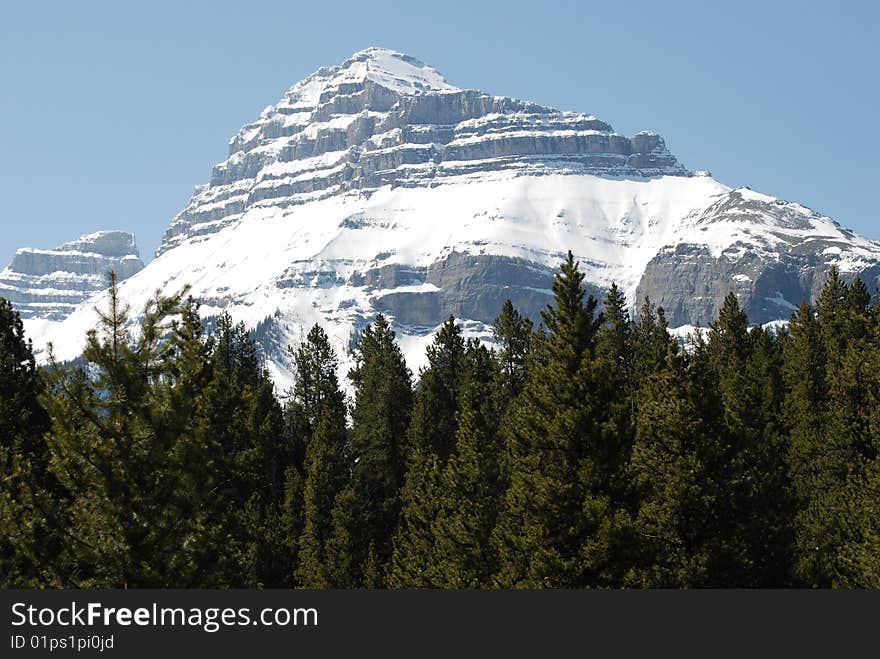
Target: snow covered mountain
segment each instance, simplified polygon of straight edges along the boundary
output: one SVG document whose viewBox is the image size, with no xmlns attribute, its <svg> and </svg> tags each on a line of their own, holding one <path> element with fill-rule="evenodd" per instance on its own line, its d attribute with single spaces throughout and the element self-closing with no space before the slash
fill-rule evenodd
<svg viewBox="0 0 880 659">
<path fill-rule="evenodd" d="M 313 323 L 321 322 L 343 354 L 353 335 L 380 311 L 392 318 L 411 367 L 417 368 L 434 329 L 451 313 L 460 319 L 470 336 L 489 336 L 489 326 L 506 298 L 532 317 L 548 302 L 553 273 L 569 248 L 581 262 L 590 288 L 597 294 L 615 280 L 634 305 L 646 294 L 666 308 L 673 325 L 706 324 L 728 291 L 734 290 L 755 323 L 787 318 L 793 307 L 816 292 L 827 269 L 836 264 L 846 274 L 862 273 L 873 287 L 880 272 L 880 243 L 857 236 L 808 208 L 743 189 L 731 189 L 702 172 L 690 172 L 674 158 L 659 135 L 647 131 L 627 138 L 596 117 L 450 86 L 436 70 L 407 55 L 370 47 L 337 66 L 322 68 L 296 85 L 230 140 L 228 159 L 214 167 L 209 184 L 197 187 L 187 207 L 171 221 L 155 260 L 120 286 L 123 297 L 138 310 L 158 288 L 171 292 L 189 284 L 207 316 L 225 311 L 255 328 L 280 387 L 291 380 L 286 346 L 300 339 Z M 81 305 L 63 322 L 34 325 L 36 345 L 52 341 L 60 358 L 76 356 L 94 319 L 93 300 Z"/>
<path fill-rule="evenodd" d="M 11 301 L 24 319 L 62 321 L 80 303 L 106 287 L 107 272 L 113 269 L 121 281 L 144 268 L 144 264 L 140 259 L 133 234 L 120 231 L 103 231 L 87 235 L 53 249 L 19 249 L 8 267 L 0 271 L 0 295 Z"/>
</svg>

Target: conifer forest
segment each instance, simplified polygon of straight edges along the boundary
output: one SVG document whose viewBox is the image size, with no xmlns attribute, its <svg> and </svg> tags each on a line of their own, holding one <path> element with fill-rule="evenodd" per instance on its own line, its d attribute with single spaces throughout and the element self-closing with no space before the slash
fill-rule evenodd
<svg viewBox="0 0 880 659">
<path fill-rule="evenodd" d="M 818 299 L 802 303 L 782 329 L 754 328 L 732 293 L 709 329 L 681 341 L 669 332 L 663 310 L 646 299 L 632 316 L 622 291 L 613 285 L 601 301 L 585 294 L 582 272 L 570 253 L 554 277 L 552 302 L 535 325 L 507 302 L 494 322 L 494 348 L 464 338 L 453 317 L 443 324 L 427 351 L 427 367 L 410 373 L 389 322 L 380 315 L 352 341 L 354 367 L 339 381 L 339 356 L 318 324 L 291 350 L 296 382 L 289 391 L 275 391 L 253 336 L 226 316 L 206 321 L 188 295 L 156 296 L 130 331 L 134 311 L 122 304 L 111 272 L 108 301 L 77 362 L 37 364 L 21 320 L 10 304 L 0 298 L 0 584 L 5 588 L 289 588 L 323 589 L 424 588 L 880 588 L 880 299 L 858 279 L 849 281 L 833 268 Z"/>
</svg>

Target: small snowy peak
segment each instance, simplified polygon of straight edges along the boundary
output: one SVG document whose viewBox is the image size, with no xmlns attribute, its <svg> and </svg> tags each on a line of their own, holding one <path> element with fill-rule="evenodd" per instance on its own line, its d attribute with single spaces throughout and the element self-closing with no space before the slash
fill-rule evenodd
<svg viewBox="0 0 880 659">
<path fill-rule="evenodd" d="M 867 250 L 875 254 L 879 246 L 876 241 L 869 240 L 841 227 L 835 220 L 796 202 L 792 202 L 754 191 L 745 187 L 739 187 L 721 195 L 698 216 L 691 227 L 703 235 L 697 242 L 702 242 L 722 249 L 738 239 L 749 243 L 760 242 L 770 245 L 785 242 L 792 244 L 819 240 L 840 242 L 849 250 Z"/>
<path fill-rule="evenodd" d="M 56 251 L 69 251 L 98 254 L 109 257 L 123 258 L 129 256 L 139 257 L 139 252 L 134 235 L 128 232 L 115 230 L 117 231 L 101 231 L 85 235 L 74 241 L 65 243 L 58 247 Z"/>
<path fill-rule="evenodd" d="M 459 89 L 447 83 L 444 77 L 438 71 L 412 56 L 380 47 L 370 47 L 356 53 L 343 64 L 341 68 L 345 73 L 344 78 L 356 80 L 370 79 L 402 95 L 423 93 L 429 91 L 459 91 Z"/>
<path fill-rule="evenodd" d="M 86 235 L 53 249 L 22 248 L 18 250 L 9 266 L 0 271 L 0 295 L 10 300 L 25 319 L 37 318 L 52 321 L 62 321 L 80 303 L 95 293 L 104 289 L 108 272 L 114 270 L 121 281 L 143 269 L 144 265 L 139 257 L 134 236 L 124 231 L 102 231 Z"/>
<path fill-rule="evenodd" d="M 279 110 L 287 114 L 312 110 L 337 95 L 349 95 L 357 92 L 359 87 L 369 80 L 400 96 L 434 92 L 460 91 L 457 87 L 448 84 L 441 73 L 412 56 L 383 48 L 371 47 L 354 54 L 339 66 L 323 67 L 291 87 L 280 105 L 266 107 L 261 117 L 266 119 L 275 111 Z"/>
</svg>

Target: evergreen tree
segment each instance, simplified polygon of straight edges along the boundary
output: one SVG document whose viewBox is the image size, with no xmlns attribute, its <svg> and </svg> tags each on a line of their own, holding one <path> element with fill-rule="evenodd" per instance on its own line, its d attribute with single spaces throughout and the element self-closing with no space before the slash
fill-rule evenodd
<svg viewBox="0 0 880 659">
<path fill-rule="evenodd" d="M 753 421 L 754 447 L 749 459 L 749 468 L 754 480 L 750 492 L 749 506 L 757 512 L 746 525 L 755 577 L 753 583 L 765 587 L 782 587 L 791 585 L 793 576 L 792 554 L 794 539 L 793 517 L 795 504 L 788 461 L 789 439 L 784 426 L 783 342 L 764 328 L 754 327 L 749 334 L 751 353 L 746 369 L 749 396 L 755 406 Z"/>
<path fill-rule="evenodd" d="M 827 587 L 833 585 L 836 572 L 836 557 L 839 546 L 839 516 L 836 512 L 842 483 L 847 476 L 839 458 L 839 446 L 826 443 L 828 421 L 826 367 L 826 354 L 820 325 L 810 305 L 804 302 L 790 320 L 790 334 L 784 346 L 785 354 L 784 376 L 786 389 L 785 409 L 790 435 L 789 463 L 794 494 L 796 498 L 794 571 L 796 575 L 804 584 L 816 587 Z"/>
<path fill-rule="evenodd" d="M 296 380 L 282 409 L 253 337 L 227 315 L 203 324 L 195 301 L 155 295 L 135 332 L 112 275 L 107 305 L 78 362 L 38 370 L 20 319 L 6 300 L 0 299 L 0 585 L 8 587 L 249 587 L 370 588 L 815 586 L 880 588 L 880 305 L 859 278 L 848 285 L 833 267 L 815 309 L 805 302 L 778 333 L 753 326 L 731 293 L 706 336 L 697 331 L 684 351 L 670 333 L 663 313 L 646 299 L 634 323 L 620 289 L 611 285 L 601 314 L 582 286 L 584 277 L 570 252 L 553 282 L 554 297 L 537 332 L 507 301 L 494 324 L 498 353 L 465 339 L 452 317 L 438 330 L 416 389 L 389 324 L 381 315 L 354 342 L 351 407 L 337 381 L 338 362 L 327 335 L 317 324 L 291 353 Z"/>
<path fill-rule="evenodd" d="M 53 472 L 66 492 L 63 531 L 67 543 L 58 560 L 76 586 L 110 587 L 185 586 L 200 583 L 198 553 L 204 542 L 204 530 L 213 488 L 207 446 L 193 438 L 192 428 L 174 411 L 183 407 L 182 401 L 171 402 L 177 393 L 168 337 L 173 318 L 182 312 L 180 296 L 169 298 L 158 296 L 146 307 L 136 341 L 128 336 L 128 313 L 118 296 L 115 278 L 111 274 L 108 312 L 101 312 L 101 333 L 90 331 L 83 357 L 89 371 L 53 366 L 50 393 L 45 400 L 53 423 L 47 438 Z"/>
<path fill-rule="evenodd" d="M 872 428 L 872 390 L 876 392 L 876 346 L 871 342 L 872 318 L 870 298 L 863 283 L 858 279 L 850 286 L 843 282 L 836 268 L 832 268 L 818 301 L 815 315 L 809 306 L 803 305 L 791 320 L 791 336 L 786 345 L 785 365 L 786 381 L 786 408 L 791 437 L 789 455 L 797 510 L 794 520 L 796 533 L 795 572 L 804 585 L 826 587 L 870 583 L 871 570 L 863 570 L 864 549 L 870 554 L 871 524 L 862 512 L 871 509 L 872 475 L 877 452 L 876 435 Z"/>
<path fill-rule="evenodd" d="M 633 374 L 633 326 L 622 291 L 613 282 L 604 301 L 603 320 L 596 337 L 596 359 L 594 368 L 595 394 L 600 402 L 598 408 L 598 451 L 603 473 L 607 474 L 608 481 L 601 486 L 612 498 L 615 506 L 623 506 L 627 484 L 624 472 L 632 445 L 634 432 L 634 422 L 633 418 L 635 386 Z"/>
<path fill-rule="evenodd" d="M 849 336 L 849 320 L 848 287 L 840 275 L 839 269 L 833 265 L 829 270 L 825 283 L 816 303 L 816 312 L 818 317 L 820 330 L 828 359 L 833 360 L 844 354 Z"/>
<path fill-rule="evenodd" d="M 871 584 L 870 571 L 864 570 L 864 549 L 870 554 L 872 530 L 877 526 L 865 512 L 872 509 L 871 498 L 876 491 L 875 466 L 878 448 L 872 426 L 872 398 L 876 398 L 878 379 L 876 369 L 876 342 L 872 336 L 870 297 L 862 281 L 857 279 L 849 286 L 830 276 L 820 298 L 820 321 L 827 323 L 822 332 L 826 352 L 827 422 L 820 460 L 812 466 L 827 470 L 824 475 L 828 488 L 823 497 L 823 517 L 832 531 L 827 549 L 831 585 L 839 586 Z"/>
<path fill-rule="evenodd" d="M 282 554 L 282 558 L 287 564 L 288 571 L 284 580 L 285 584 L 295 586 L 299 585 L 297 580 L 300 542 L 305 527 L 304 492 L 304 480 L 302 466 L 288 465 L 285 470 L 284 477 L 284 497 L 280 513 L 280 523 L 278 531 Z"/>
<path fill-rule="evenodd" d="M 387 581 L 390 588 L 424 588 L 433 586 L 437 580 L 436 571 L 435 539 L 433 528 L 438 515 L 442 468 L 437 453 L 414 450 L 410 457 L 404 486 L 401 493 L 402 507 L 399 525 L 394 535 L 392 560 Z"/>
<path fill-rule="evenodd" d="M 274 387 L 258 356 L 256 345 L 242 323 L 236 324 L 225 313 L 219 319 L 206 344 L 206 379 L 198 393 L 199 431 L 218 450 L 214 462 L 214 471 L 219 484 L 215 520 L 223 526 L 223 555 L 217 559 L 218 568 L 227 562 L 229 573 L 221 577 L 221 582 L 240 586 L 289 585 L 292 566 L 280 538 L 276 537 L 284 494 L 283 476 L 285 467 L 291 460 L 290 449 L 283 444 L 283 417 L 281 407 L 274 395 Z"/>
<path fill-rule="evenodd" d="M 646 297 L 640 310 L 637 322 L 632 327 L 632 374 L 633 386 L 637 388 L 643 385 L 651 375 L 659 373 L 665 367 L 669 343 L 669 332 L 664 310 L 660 307 L 655 309 L 648 297 Z"/>
<path fill-rule="evenodd" d="M 726 498 L 717 497 L 719 524 L 714 568 L 716 584 L 723 585 L 746 582 L 752 578 L 754 570 L 745 524 L 752 523 L 751 488 L 755 474 L 750 473 L 749 455 L 757 448 L 753 431 L 756 424 L 754 417 L 755 403 L 747 387 L 746 365 L 751 358 L 751 345 L 748 339 L 748 321 L 734 293 L 728 293 L 716 321 L 710 324 L 707 347 L 710 363 L 716 375 L 721 404 L 719 433 L 716 446 L 715 461 L 710 463 L 711 473 L 717 488 L 728 493 Z"/>
<path fill-rule="evenodd" d="M 627 577 L 627 582 L 638 587 L 696 587 L 708 584 L 711 552 L 707 537 L 712 527 L 709 522 L 716 502 L 711 491 L 706 488 L 707 471 L 701 459 L 702 449 L 696 410 L 691 400 L 683 358 L 677 354 L 675 343 L 668 339 L 666 363 L 662 370 L 649 376 L 640 390 L 638 400 L 637 430 L 629 470 L 638 503 L 634 523 L 635 562 Z"/>
<path fill-rule="evenodd" d="M 439 509 L 432 527 L 434 539 L 434 576 L 431 585 L 442 588 L 476 588 L 488 586 L 496 570 L 496 563 L 490 540 L 504 491 L 501 470 L 501 443 L 497 432 L 500 408 L 498 397 L 494 393 L 497 380 L 503 376 L 497 369 L 496 363 L 486 348 L 473 341 L 467 345 L 468 376 L 463 389 L 456 438 L 456 451 L 446 464 L 439 479 L 441 483 Z"/>
<path fill-rule="evenodd" d="M 533 328 L 531 320 L 520 315 L 508 298 L 504 304 L 500 313 L 493 323 L 493 334 L 500 347 L 498 358 L 501 369 L 501 386 L 505 401 L 509 405 L 521 392 L 525 383 L 527 375 L 527 359 L 530 351 Z"/>
<path fill-rule="evenodd" d="M 401 495 L 402 507 L 399 526 L 395 532 L 391 571 L 388 584 L 396 588 L 432 586 L 435 581 L 435 541 L 433 527 L 440 510 L 439 495 L 443 470 L 447 461 L 454 452 L 461 392 L 465 382 L 466 366 L 466 347 L 460 329 L 451 316 L 441 327 L 427 351 L 428 366 L 421 371 L 419 384 L 416 390 L 412 420 L 408 434 L 409 446 L 407 470 Z"/>
<path fill-rule="evenodd" d="M 38 473 L 45 473 L 48 459 L 47 449 L 42 436 L 48 426 L 47 414 L 38 399 L 43 390 L 43 385 L 38 375 L 31 342 L 26 339 L 21 318 L 6 299 L 0 297 L 0 447 L 11 451 L 27 458 Z"/>
<path fill-rule="evenodd" d="M 294 353 L 297 378 L 293 392 L 302 419 L 309 432 L 306 449 L 303 495 L 304 516 L 303 529 L 299 544 L 297 575 L 299 585 L 309 588 L 343 587 L 349 584 L 352 578 L 346 564 L 333 556 L 334 544 L 340 533 L 339 525 L 344 515 L 337 509 L 340 495 L 351 482 L 351 453 L 347 443 L 345 401 L 336 376 L 337 359 L 325 332 L 316 324 L 309 333 L 306 340 Z"/>
<path fill-rule="evenodd" d="M 707 348 L 710 363 L 716 374 L 721 404 L 721 422 L 715 461 L 709 463 L 717 488 L 728 493 L 726 498 L 717 497 L 721 522 L 713 569 L 718 583 L 727 585 L 756 586 L 782 585 L 786 577 L 786 530 L 774 501 L 780 491 L 767 492 L 776 484 L 784 482 L 784 463 L 779 449 L 768 449 L 768 442 L 778 443 L 778 437 L 765 437 L 769 425 L 777 424 L 779 399 L 774 390 L 767 390 L 762 383 L 772 381 L 776 369 L 772 340 L 758 331 L 750 338 L 747 319 L 734 294 L 726 297 L 718 318 L 711 326 Z M 764 351 L 756 355 L 756 347 Z"/>
<path fill-rule="evenodd" d="M 20 316 L 4 298 L 0 298 L 0 587 L 30 587 L 42 584 L 44 566 L 57 549 L 58 538 L 52 534 L 49 523 L 39 505 L 40 501 L 58 487 L 48 471 L 49 454 L 43 436 L 49 425 L 47 413 L 38 400 L 44 388 L 38 374 L 30 341 L 26 340 Z"/>
<path fill-rule="evenodd" d="M 394 339 L 394 333 L 384 316 L 379 315 L 373 324 L 368 326 L 360 338 L 354 352 L 355 365 L 348 375 L 356 391 L 352 415 L 351 442 L 354 455 L 354 493 L 361 531 L 357 540 L 360 545 L 355 561 L 361 562 L 372 561 L 372 586 L 379 586 L 392 554 L 392 538 L 397 525 L 401 507 L 400 492 L 404 481 L 407 454 L 406 435 L 412 414 L 412 393 L 411 374 Z"/>
<path fill-rule="evenodd" d="M 857 300 L 851 308 L 864 309 L 864 317 L 867 318 L 863 368 L 859 375 L 867 394 L 866 406 L 861 411 L 867 418 L 868 433 L 872 440 L 869 446 L 862 446 L 861 468 L 850 478 L 845 499 L 846 518 L 849 523 L 849 533 L 839 552 L 842 577 L 839 581 L 840 586 L 875 589 L 880 588 L 880 298 L 876 298 L 871 305 L 863 305 L 864 293 L 858 292 L 850 297 Z M 860 280 L 856 280 L 850 292 L 856 287 Z"/>
<path fill-rule="evenodd" d="M 570 253 L 553 282 L 554 302 L 542 315 L 549 335 L 542 341 L 520 401 L 505 419 L 503 430 L 512 460 L 509 486 L 493 539 L 500 560 L 496 584 L 503 587 L 571 587 L 595 582 L 602 567 L 595 546 L 585 549 L 595 540 L 602 515 L 603 500 L 590 489 L 602 480 L 599 468 L 595 406 L 598 402 L 591 390 L 591 371 L 597 329 L 602 320 L 595 315 L 596 301 L 592 296 L 585 302 L 582 274 Z"/>
<path fill-rule="evenodd" d="M 415 397 L 413 414 L 408 440 L 415 451 L 435 453 L 443 464 L 454 449 L 454 439 L 457 426 L 456 419 L 465 364 L 465 344 L 460 328 L 451 315 L 442 325 L 431 345 L 427 349 L 428 367 L 421 372 Z"/>
</svg>

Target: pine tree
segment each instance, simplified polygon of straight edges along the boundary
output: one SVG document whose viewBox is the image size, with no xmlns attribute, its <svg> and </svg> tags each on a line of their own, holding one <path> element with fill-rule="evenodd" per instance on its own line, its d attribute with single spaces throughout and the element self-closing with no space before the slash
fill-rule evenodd
<svg viewBox="0 0 880 659">
<path fill-rule="evenodd" d="M 437 582 L 436 569 L 435 542 L 433 527 L 438 514 L 442 468 L 438 454 L 428 451 L 414 450 L 410 455 L 404 486 L 401 493 L 402 507 L 399 525 L 394 535 L 392 560 L 387 580 L 389 588 L 429 588 Z"/>
<path fill-rule="evenodd" d="M 297 577 L 299 585 L 308 588 L 325 588 L 348 585 L 352 578 L 351 574 L 338 572 L 349 565 L 337 555 L 331 560 L 331 546 L 340 532 L 338 525 L 343 514 L 336 510 L 340 493 L 349 486 L 351 478 L 351 453 L 347 443 L 345 401 L 336 376 L 337 360 L 326 333 L 316 324 L 309 333 L 305 342 L 294 352 L 297 379 L 292 393 L 299 406 L 301 416 L 309 432 L 306 448 L 305 479 L 303 489 L 304 523 L 298 551 Z"/>
<path fill-rule="evenodd" d="M 41 437 L 48 426 L 48 419 L 45 411 L 39 401 L 39 397 L 43 390 L 43 384 L 38 375 L 31 342 L 26 339 L 21 318 L 6 299 L 0 297 L 0 447 L 10 450 L 27 458 L 38 473 L 45 473 L 48 458 L 47 449 Z"/>
<path fill-rule="evenodd" d="M 30 587 L 44 584 L 44 578 L 41 574 L 47 562 L 56 550 L 58 540 L 38 504 L 58 488 L 48 469 L 49 453 L 42 436 L 50 425 L 47 413 L 39 401 L 44 386 L 38 374 L 30 341 L 26 340 L 20 316 L 4 298 L 0 298 L 0 587 Z"/>
<path fill-rule="evenodd" d="M 833 265 L 829 270 L 825 283 L 816 303 L 816 310 L 827 357 L 831 361 L 844 354 L 849 336 L 849 307 L 847 299 L 849 293 L 847 284 L 843 280 L 837 267 Z"/>
<path fill-rule="evenodd" d="M 749 506 L 756 511 L 746 528 L 749 532 L 748 543 L 752 552 L 755 577 L 754 583 L 764 587 L 783 587 L 791 585 L 793 577 L 792 553 L 794 540 L 793 514 L 795 504 L 788 461 L 789 441 L 784 425 L 783 340 L 763 328 L 755 327 L 750 331 L 751 357 L 746 366 L 749 395 L 755 407 L 753 418 L 754 448 L 749 460 L 753 481 Z"/>
<path fill-rule="evenodd" d="M 784 375 L 786 390 L 785 413 L 790 435 L 789 463 L 797 509 L 795 517 L 795 574 L 806 586 L 827 587 L 833 584 L 836 572 L 836 557 L 839 545 L 839 516 L 836 511 L 841 484 L 846 478 L 845 469 L 841 469 L 838 447 L 826 442 L 828 422 L 825 344 L 822 339 L 821 327 L 810 305 L 804 302 L 792 317 L 790 324 L 790 335 L 786 341 Z"/>
<path fill-rule="evenodd" d="M 493 323 L 493 334 L 500 347 L 498 358 L 501 369 L 501 389 L 507 406 L 521 393 L 527 377 L 527 361 L 530 350 L 533 328 L 531 320 L 520 315 L 508 298 L 504 304 L 500 313 Z"/>
<path fill-rule="evenodd" d="M 427 351 L 428 366 L 422 370 L 415 395 L 412 419 L 408 434 L 409 445 L 407 470 L 401 494 L 402 507 L 399 524 L 393 540 L 394 545 L 389 583 L 393 588 L 424 587 L 434 584 L 433 571 L 435 567 L 433 525 L 438 514 L 442 471 L 447 461 L 454 452 L 461 392 L 465 382 L 466 364 L 466 350 L 461 331 L 451 316 L 441 327 Z"/>
<path fill-rule="evenodd" d="M 647 296 L 640 309 L 638 319 L 632 329 L 632 374 L 633 386 L 637 388 L 643 385 L 650 376 L 660 372 L 665 367 L 668 349 L 669 337 L 668 325 L 663 307 L 655 308 Z"/>
<path fill-rule="evenodd" d="M 539 345 L 539 350 L 521 398 L 512 413 L 506 417 L 503 430 L 511 457 L 510 483 L 493 537 L 500 562 L 495 584 L 504 587 L 571 587 L 590 583 L 602 568 L 595 548 L 585 549 L 600 522 L 602 499 L 589 489 L 600 481 L 595 406 L 597 402 L 591 390 L 591 369 L 597 329 L 602 320 L 595 315 L 596 301 L 592 296 L 585 302 L 582 274 L 570 253 L 553 282 L 554 302 L 542 315 L 549 335 Z"/>
<path fill-rule="evenodd" d="M 636 437 L 628 472 L 632 479 L 637 505 L 633 528 L 636 559 L 626 578 L 629 584 L 647 588 L 696 587 L 708 584 L 711 553 L 707 536 L 711 529 L 709 523 L 715 502 L 706 486 L 706 468 L 701 459 L 701 447 L 696 409 L 691 400 L 683 358 L 677 353 L 675 344 L 671 339 L 667 341 L 667 358 L 662 370 L 649 376 L 639 391 Z"/>
<path fill-rule="evenodd" d="M 357 540 L 360 545 L 356 561 L 373 561 L 371 586 L 379 586 L 392 554 L 392 537 L 397 526 L 401 507 L 400 493 L 404 482 L 407 454 L 406 434 L 411 420 L 413 401 L 411 375 L 400 349 L 395 343 L 393 331 L 385 318 L 380 314 L 373 324 L 367 327 L 358 342 L 354 353 L 355 365 L 348 375 L 355 389 L 355 399 L 352 415 L 351 441 L 354 454 L 354 488 L 361 532 Z"/>
<path fill-rule="evenodd" d="M 442 470 L 439 508 L 432 530 L 434 538 L 434 578 L 431 585 L 442 588 L 476 588 L 488 586 L 496 570 L 496 563 L 490 542 L 504 490 L 501 469 L 501 442 L 497 432 L 500 409 L 499 399 L 493 392 L 498 379 L 502 377 L 493 358 L 486 348 L 473 341 L 467 345 L 468 376 L 463 389 L 456 438 L 456 451 Z"/>
<path fill-rule="evenodd" d="M 850 340 L 868 339 L 871 328 L 871 293 L 861 278 L 856 277 L 847 289 L 846 302 L 848 321 L 847 335 Z"/>
<path fill-rule="evenodd" d="M 804 584 L 815 587 L 830 587 L 871 582 L 860 565 L 861 550 L 870 547 L 870 526 L 861 512 L 871 508 L 872 471 L 877 449 L 871 418 L 872 389 L 877 386 L 871 342 L 872 312 L 866 287 L 858 278 L 849 287 L 841 278 L 837 268 L 833 266 L 818 300 L 815 315 L 809 306 L 803 305 L 792 318 L 790 339 L 786 342 L 786 412 L 791 434 L 789 457 L 797 509 L 794 521 L 796 534 L 795 573 Z"/>
<path fill-rule="evenodd" d="M 83 358 L 89 369 L 53 367 L 50 392 L 45 401 L 53 421 L 48 437 L 52 470 L 66 492 L 64 533 L 68 543 L 58 560 L 78 586 L 110 587 L 185 586 L 200 582 L 198 555 L 212 488 L 207 448 L 193 437 L 192 429 L 175 410 L 185 406 L 179 401 L 173 404 L 176 371 L 171 367 L 172 353 L 168 339 L 174 317 L 182 313 L 180 296 L 154 298 L 145 310 L 136 340 L 128 334 L 128 312 L 119 297 L 115 279 L 111 274 L 108 312 L 101 312 L 101 333 L 90 330 Z"/>
<path fill-rule="evenodd" d="M 284 473 L 284 497 L 280 513 L 279 539 L 281 546 L 280 551 L 283 552 L 279 558 L 286 562 L 287 572 L 283 581 L 286 586 L 298 586 L 298 582 L 300 537 L 302 537 L 305 525 L 304 494 L 304 478 L 301 466 L 288 465 Z"/>
<path fill-rule="evenodd" d="M 716 461 L 709 464 L 718 489 L 728 491 L 728 497 L 717 499 L 720 526 L 714 568 L 716 581 L 722 585 L 748 582 L 753 576 L 752 555 L 748 544 L 746 524 L 754 522 L 750 517 L 753 512 L 750 500 L 754 476 L 750 471 L 749 456 L 756 448 L 756 438 L 753 432 L 755 405 L 747 386 L 746 365 L 751 357 L 751 345 L 748 340 L 748 321 L 734 294 L 730 292 L 725 299 L 716 321 L 710 324 L 707 349 L 711 365 L 716 375 L 721 405 L 720 433 L 718 437 Z"/>
<path fill-rule="evenodd" d="M 360 512 L 356 492 L 349 486 L 340 490 L 336 495 L 331 512 L 331 531 L 325 542 L 324 551 L 325 571 L 328 581 L 326 585 L 337 589 L 350 589 L 362 585 L 364 580 L 363 571 L 363 563 L 359 564 L 361 554 L 358 550 L 360 539 L 356 536 L 362 527 L 355 518 Z"/>
<path fill-rule="evenodd" d="M 324 330 L 317 323 L 312 328 L 303 342 L 295 349 L 290 349 L 295 369 L 295 381 L 292 392 L 292 397 L 307 433 L 312 432 L 318 423 L 324 409 L 328 405 L 336 410 L 344 406 L 344 397 L 339 387 L 337 373 L 338 359 Z"/>
<path fill-rule="evenodd" d="M 857 291 L 852 297 L 856 301 L 850 307 L 863 312 L 867 320 L 865 342 L 860 382 L 867 392 L 866 404 L 862 411 L 867 420 L 867 431 L 872 440 L 870 445 L 862 447 L 861 468 L 850 477 L 844 502 L 849 534 L 838 553 L 841 569 L 839 585 L 848 587 L 880 589 L 880 297 L 875 298 L 872 305 L 864 304 L 864 293 Z M 856 280 L 849 292 L 858 286 L 860 280 Z"/>
<path fill-rule="evenodd" d="M 594 367 L 595 395 L 600 399 L 598 426 L 598 449 L 603 471 L 610 479 L 601 486 L 611 495 L 616 506 L 623 506 L 625 497 L 626 482 L 624 471 L 632 444 L 634 432 L 633 418 L 635 385 L 633 373 L 633 326 L 622 291 L 613 282 L 604 301 L 603 322 L 597 333 L 596 342 L 596 362 Z"/>
<path fill-rule="evenodd" d="M 457 425 L 456 418 L 464 373 L 465 345 L 460 328 L 450 316 L 440 328 L 433 342 L 427 349 L 428 367 L 421 372 L 414 402 L 414 408 L 408 439 L 414 451 L 435 453 L 443 464 L 453 451 Z"/>
<path fill-rule="evenodd" d="M 279 524 L 283 498 L 283 475 L 291 453 L 282 443 L 283 429 L 282 409 L 274 395 L 273 385 L 258 356 L 256 345 L 242 323 L 234 324 L 229 316 L 223 314 L 207 341 L 205 362 L 207 377 L 200 390 L 198 400 L 199 433 L 218 451 L 213 460 L 215 477 L 219 484 L 214 519 L 221 526 L 223 554 L 216 559 L 220 582 L 238 586 L 287 585 L 292 567 L 275 532 Z"/>
<path fill-rule="evenodd" d="M 863 586 L 871 583 L 871 570 L 864 570 L 864 549 L 870 556 L 871 538 L 876 532 L 877 525 L 866 512 L 872 509 L 872 498 L 876 492 L 876 462 L 878 447 L 872 423 L 872 403 L 880 382 L 875 367 L 878 363 L 876 341 L 872 337 L 870 297 L 862 281 L 857 279 L 848 287 L 837 284 L 836 293 L 844 299 L 824 310 L 824 319 L 844 336 L 835 336 L 829 331 L 824 332 L 827 360 L 826 376 L 827 388 L 827 425 L 821 464 L 828 469 L 833 483 L 826 495 L 826 505 L 835 530 L 834 545 L 829 546 L 829 552 L 836 549 L 831 578 L 833 586 Z M 823 292 L 825 300 L 833 295 Z"/>
<path fill-rule="evenodd" d="M 714 568 L 718 582 L 722 584 L 748 586 L 782 585 L 786 577 L 786 531 L 775 503 L 781 495 L 778 491 L 769 492 L 768 488 L 784 483 L 784 463 L 779 449 L 770 449 L 767 443 L 777 439 L 765 437 L 769 426 L 778 422 L 778 395 L 762 386 L 775 372 L 772 341 L 758 331 L 750 338 L 747 316 L 740 307 L 734 293 L 725 298 L 717 320 L 711 326 L 707 348 L 711 366 L 716 373 L 721 402 L 720 451 L 710 466 L 717 486 L 729 495 L 724 499 L 718 497 L 720 525 Z M 764 351 L 756 356 L 756 348 Z"/>
</svg>

